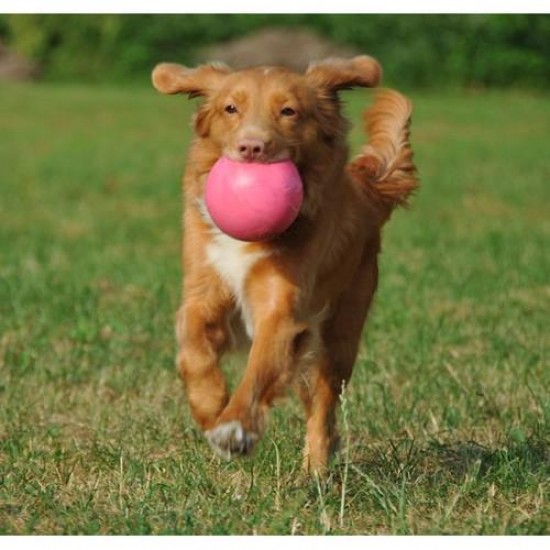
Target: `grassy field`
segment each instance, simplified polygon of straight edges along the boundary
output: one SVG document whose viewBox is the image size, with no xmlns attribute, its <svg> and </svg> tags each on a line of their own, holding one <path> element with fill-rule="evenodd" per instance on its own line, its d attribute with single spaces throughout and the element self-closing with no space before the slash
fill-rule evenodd
<svg viewBox="0 0 550 550">
<path fill-rule="evenodd" d="M 300 406 L 292 398 L 274 411 L 268 431 L 253 458 L 227 463 L 214 458 L 190 419 L 174 366 L 173 318 L 179 301 L 180 179 L 193 104 L 182 98 L 163 98 L 149 90 L 43 86 L 0 87 L 0 534 L 550 534 L 550 370 L 548 354 L 550 276 L 550 102 L 548 97 L 517 93 L 411 94 L 415 104 L 413 139 L 423 185 L 410 210 L 398 212 L 386 229 L 379 292 L 353 378 L 342 403 L 343 452 L 326 486 L 311 482 L 300 475 L 303 428 Z M 355 121 L 370 96 L 366 92 L 349 95 L 348 110 Z M 237 379 L 239 360 L 226 365 Z M 360 132 L 353 130 L 354 147 L 361 143 Z"/>
</svg>

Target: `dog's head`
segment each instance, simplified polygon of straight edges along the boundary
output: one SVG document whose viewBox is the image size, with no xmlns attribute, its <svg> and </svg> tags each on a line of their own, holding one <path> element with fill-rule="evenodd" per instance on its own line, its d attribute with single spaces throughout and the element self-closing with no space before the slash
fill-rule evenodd
<svg viewBox="0 0 550 550">
<path fill-rule="evenodd" d="M 333 146 L 346 133 L 347 125 L 341 114 L 338 91 L 355 87 L 372 87 L 377 85 L 381 76 L 381 67 L 372 57 L 360 56 L 348 60 L 330 59 L 312 64 L 304 74 L 298 74 L 282 67 L 258 67 L 235 71 L 222 64 L 207 64 L 191 69 L 176 64 L 162 63 L 155 67 L 152 77 L 155 88 L 165 94 L 187 94 L 191 97 L 201 96 L 205 99 L 195 117 L 195 130 L 199 137 L 204 138 L 223 155 L 242 162 L 272 162 L 289 158 L 298 164 L 324 154 L 327 146 Z"/>
</svg>

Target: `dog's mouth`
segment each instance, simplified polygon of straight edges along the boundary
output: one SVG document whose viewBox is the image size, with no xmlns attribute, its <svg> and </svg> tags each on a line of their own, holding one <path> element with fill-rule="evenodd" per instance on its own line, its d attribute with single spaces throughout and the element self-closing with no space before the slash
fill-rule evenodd
<svg viewBox="0 0 550 550">
<path fill-rule="evenodd" d="M 276 162 L 291 161 L 296 162 L 296 153 L 289 147 L 274 148 L 267 144 L 261 143 L 248 143 L 238 143 L 224 148 L 221 154 L 225 157 L 236 162 L 266 164 L 272 164 Z"/>
<path fill-rule="evenodd" d="M 291 154 L 290 150 L 286 149 L 273 153 L 265 152 L 249 155 L 244 155 L 239 151 L 234 148 L 227 148 L 223 150 L 223 155 L 233 161 L 244 163 L 252 163 L 269 164 L 291 160 L 294 161 L 294 155 Z"/>
</svg>

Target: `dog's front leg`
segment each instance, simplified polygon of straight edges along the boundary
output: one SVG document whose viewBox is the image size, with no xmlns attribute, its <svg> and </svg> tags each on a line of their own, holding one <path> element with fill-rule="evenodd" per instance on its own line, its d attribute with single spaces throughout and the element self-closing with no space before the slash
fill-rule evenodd
<svg viewBox="0 0 550 550">
<path fill-rule="evenodd" d="M 192 279 L 186 284 L 187 296 L 178 313 L 176 332 L 179 346 L 178 361 L 179 372 L 184 383 L 189 404 L 194 418 L 203 430 L 211 428 L 228 401 L 228 394 L 224 376 L 219 366 L 219 360 L 228 344 L 229 338 L 226 317 L 226 312 L 233 306 L 228 294 L 219 283 L 206 285 L 203 281 L 208 281 L 207 273 L 199 274 L 198 279 L 200 283 L 194 287 Z"/>
<path fill-rule="evenodd" d="M 242 381 L 219 417 L 213 429 L 207 432 L 207 437 L 214 450 L 226 458 L 236 455 L 248 454 L 263 432 L 266 412 L 274 399 L 284 394 L 295 373 L 296 359 L 308 332 L 306 323 L 296 320 L 295 309 L 297 294 L 295 287 L 283 278 L 275 276 L 252 281 L 248 288 L 248 296 L 253 315 L 254 335 L 247 366 Z"/>
</svg>

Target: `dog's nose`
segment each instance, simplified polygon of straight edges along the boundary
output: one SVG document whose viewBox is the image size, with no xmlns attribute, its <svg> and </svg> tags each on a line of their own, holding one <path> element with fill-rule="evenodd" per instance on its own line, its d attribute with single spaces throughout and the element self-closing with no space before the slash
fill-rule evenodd
<svg viewBox="0 0 550 550">
<path fill-rule="evenodd" d="M 239 140 L 237 144 L 237 150 L 239 155 L 242 160 L 250 161 L 259 159 L 265 150 L 265 142 L 260 139 L 250 138 L 244 138 Z"/>
</svg>

